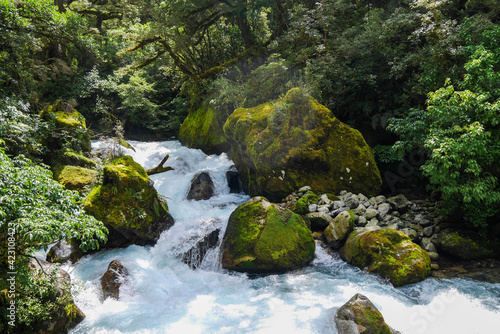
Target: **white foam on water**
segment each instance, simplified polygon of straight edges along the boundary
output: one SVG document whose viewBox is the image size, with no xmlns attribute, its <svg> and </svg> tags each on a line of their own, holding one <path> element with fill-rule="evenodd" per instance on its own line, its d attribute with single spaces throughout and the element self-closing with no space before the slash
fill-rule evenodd
<svg viewBox="0 0 500 334">
<path fill-rule="evenodd" d="M 108 250 L 83 258 L 77 266 L 67 267 L 75 284 L 75 301 L 87 317 L 71 333 L 109 334 L 130 333 L 283 333 L 336 333 L 333 317 L 334 311 L 357 293 L 365 294 L 379 309 L 390 326 L 404 333 L 455 334 L 488 333 L 500 328 L 500 284 L 490 284 L 459 279 L 439 281 L 431 278 L 407 287 L 395 288 L 377 276 L 368 274 L 347 264 L 321 247 L 317 247 L 315 260 L 307 268 L 279 275 L 255 276 L 225 271 L 220 267 L 219 249 L 209 250 L 200 268 L 193 270 L 181 261 L 179 255 L 188 250 L 206 235 L 219 228 L 221 239 L 230 214 L 238 205 L 250 198 L 244 194 L 230 194 L 225 175 L 232 163 L 226 155 L 207 156 L 202 151 L 185 148 L 177 141 L 155 143 L 130 142 L 137 151 L 126 150 L 145 168 L 155 167 L 167 153 L 171 155 L 166 164 L 172 166 L 176 170 L 151 176 L 159 193 L 166 196 L 170 210 L 176 221 L 173 227 L 163 233 L 154 247 L 131 246 L 121 249 Z M 119 259 L 129 271 L 130 277 L 120 289 L 120 300 L 103 300 L 99 280 L 113 259 Z M 205 201 L 189 201 L 185 199 L 192 178 L 201 171 L 207 171 L 215 182 L 215 197 Z M 95 148 L 102 143 L 94 143 Z"/>
</svg>

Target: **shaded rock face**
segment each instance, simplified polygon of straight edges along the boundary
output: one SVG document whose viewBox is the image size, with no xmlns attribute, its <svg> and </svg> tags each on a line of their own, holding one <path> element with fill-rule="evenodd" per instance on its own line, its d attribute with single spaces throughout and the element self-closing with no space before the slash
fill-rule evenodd
<svg viewBox="0 0 500 334">
<path fill-rule="evenodd" d="M 224 126 L 224 132 L 231 147 L 231 156 L 241 174 L 241 178 L 245 189 L 251 196 L 262 194 L 273 200 L 278 201 L 305 184 L 310 185 L 316 192 L 336 193 L 343 189 L 364 193 L 369 195 L 378 193 L 381 185 L 381 178 L 370 149 L 359 132 L 342 123 L 333 116 L 332 112 L 296 87 L 289 91 L 283 99 L 266 103 L 253 108 L 238 108 L 229 117 Z"/>
<path fill-rule="evenodd" d="M 230 168 L 226 173 L 226 177 L 228 185 L 230 189 L 230 193 L 239 193 L 243 192 L 243 186 L 240 178 L 240 174 L 236 167 L 234 165 L 230 167 Z"/>
<path fill-rule="evenodd" d="M 146 245 L 155 243 L 162 232 L 174 225 L 174 219 L 169 213 L 167 204 L 157 193 L 145 170 L 129 156 L 124 156 L 103 167 L 103 183 L 93 188 L 87 197 L 84 204 L 85 211 L 105 223 L 109 231 L 108 242 L 102 247 L 124 247 L 131 244 Z"/>
<path fill-rule="evenodd" d="M 223 254 L 222 261 L 223 268 L 233 270 L 251 272 L 281 272 L 303 266 L 314 258 L 315 244 L 311 231 L 307 228 L 301 216 L 271 203 L 263 197 L 255 197 L 240 206 L 231 214 L 222 243 L 222 250 Z"/>
<path fill-rule="evenodd" d="M 79 244 L 78 240 L 74 239 L 67 240 L 63 239 L 50 248 L 49 252 L 47 253 L 46 260 L 52 263 L 63 263 L 71 261 L 71 263 L 75 263 L 86 254 L 79 248 Z"/>
<path fill-rule="evenodd" d="M 328 226 L 332 220 L 332 217 L 325 213 L 319 212 L 314 212 L 307 214 L 304 218 L 308 227 L 314 232 L 320 231 L 324 231 Z"/>
<path fill-rule="evenodd" d="M 494 255 L 492 251 L 488 249 L 470 237 L 466 236 L 462 233 L 448 229 L 441 232 L 434 237 L 437 247 L 449 254 L 464 260 L 483 259 Z"/>
<path fill-rule="evenodd" d="M 201 264 L 205 256 L 208 251 L 216 246 L 219 240 L 220 229 L 216 229 L 207 235 L 201 240 L 197 244 L 182 255 L 182 261 L 187 264 L 193 269 L 198 268 Z"/>
<path fill-rule="evenodd" d="M 126 281 L 128 274 L 129 276 L 128 270 L 124 267 L 122 263 L 114 259 L 108 266 L 107 270 L 101 278 L 101 284 L 103 295 L 103 300 L 110 297 L 119 300 L 119 289 L 122 284 Z"/>
<path fill-rule="evenodd" d="M 52 310 L 48 320 L 40 321 L 36 321 L 28 326 L 24 325 L 16 325 L 16 333 L 56 334 L 66 333 L 83 320 L 85 316 L 82 312 L 74 303 L 71 293 L 71 282 L 69 274 L 65 271 L 59 268 L 54 265 L 40 259 L 33 259 L 29 265 L 30 270 L 37 272 L 37 275 L 45 276 L 56 270 L 55 275 L 55 291 L 48 296 L 47 301 L 56 302 L 57 307 Z"/>
<path fill-rule="evenodd" d="M 358 293 L 354 296 L 336 312 L 334 318 L 339 334 L 389 334 L 394 333 L 386 323 L 381 313 L 369 299 L 363 295 Z"/>
<path fill-rule="evenodd" d="M 230 147 L 224 135 L 223 126 L 228 116 L 205 105 L 201 105 L 198 109 L 191 110 L 181 126 L 179 132 L 179 139 L 182 144 L 192 148 L 202 149 L 206 153 L 210 154 L 215 153 L 220 153 L 228 151 Z"/>
<path fill-rule="evenodd" d="M 418 282 L 424 279 L 430 274 L 431 266 L 429 254 L 417 245 L 413 243 L 407 235 L 401 232 L 388 228 L 371 231 L 361 232 L 355 231 L 350 234 L 345 244 L 340 251 L 341 258 L 349 263 L 367 271 L 377 273 L 382 277 L 387 279 L 395 286 L 400 286 L 413 283 Z"/>
<path fill-rule="evenodd" d="M 212 180 L 209 174 L 205 172 L 202 172 L 194 177 L 191 182 L 190 190 L 189 191 L 187 197 L 188 200 L 197 200 L 195 201 L 203 200 L 207 200 L 212 197 L 214 190 L 214 185 Z"/>
</svg>

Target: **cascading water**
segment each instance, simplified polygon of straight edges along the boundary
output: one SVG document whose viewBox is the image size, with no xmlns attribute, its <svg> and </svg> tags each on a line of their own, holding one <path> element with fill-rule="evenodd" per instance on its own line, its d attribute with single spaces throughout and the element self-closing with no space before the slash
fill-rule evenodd
<svg viewBox="0 0 500 334">
<path fill-rule="evenodd" d="M 404 333 L 461 333 L 465 334 L 494 332 L 500 328 L 500 284 L 481 283 L 462 279 L 442 280 L 430 279 L 405 287 L 395 288 L 374 275 L 370 275 L 345 263 L 318 245 L 315 260 L 306 268 L 284 274 L 250 277 L 246 274 L 225 271 L 220 267 L 218 247 L 208 251 L 200 267 L 194 270 L 182 262 L 181 255 L 214 230 L 219 229 L 221 239 L 229 216 L 237 206 L 250 198 L 243 194 L 230 194 L 225 174 L 232 164 L 225 154 L 208 156 L 197 150 L 189 149 L 174 141 L 156 143 L 131 142 L 137 152 L 126 151 L 146 168 L 153 168 L 167 153 L 171 155 L 168 164 L 176 170 L 151 176 L 159 193 L 166 196 L 172 214 L 176 220 L 175 226 L 163 233 L 155 247 L 131 246 L 127 248 L 108 250 L 83 258 L 77 266 L 66 266 L 75 284 L 75 302 L 87 316 L 71 333 L 281 333 L 336 333 L 332 308 L 341 306 L 357 292 L 364 294 L 379 308 L 390 326 Z M 128 269 L 130 276 L 120 290 L 120 300 L 107 299 L 102 302 L 99 280 L 113 259 L 119 259 Z M 215 183 L 215 196 L 205 201 L 189 201 L 185 199 L 193 176 L 202 171 L 208 172 Z"/>
</svg>

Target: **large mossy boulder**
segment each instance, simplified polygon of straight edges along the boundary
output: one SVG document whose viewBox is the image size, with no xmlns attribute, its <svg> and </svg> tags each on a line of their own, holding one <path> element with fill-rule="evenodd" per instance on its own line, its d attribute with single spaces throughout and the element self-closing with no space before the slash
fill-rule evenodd
<svg viewBox="0 0 500 334">
<path fill-rule="evenodd" d="M 172 226 L 174 221 L 169 212 L 167 204 L 164 200 L 160 198 L 145 170 L 128 155 L 115 160 L 103 168 L 103 183 L 93 188 L 85 200 L 84 207 L 87 213 L 92 215 L 106 224 L 109 230 L 108 243 L 104 246 L 111 247 L 121 247 L 131 244 L 145 245 L 155 243 L 162 232 Z"/>
<path fill-rule="evenodd" d="M 370 149 L 360 132 L 340 122 L 331 111 L 296 87 L 288 92 L 284 98 L 266 103 L 252 108 L 238 108 L 229 117 L 224 126 L 224 132 L 231 147 L 231 156 L 241 174 L 241 178 L 246 191 L 252 196 L 263 195 L 273 200 L 278 201 L 302 186 L 306 184 L 319 193 L 338 193 L 342 190 L 373 195 L 378 194 L 381 184 L 381 177 Z"/>
<path fill-rule="evenodd" d="M 219 153 L 228 151 L 230 147 L 225 137 L 223 129 L 227 116 L 222 113 L 218 112 L 212 108 L 205 105 L 203 105 L 197 109 L 191 110 L 181 126 L 179 133 L 179 139 L 181 143 L 189 147 L 201 149 L 207 153 Z"/>
<path fill-rule="evenodd" d="M 433 239 L 435 239 L 435 244 L 443 251 L 451 255 L 464 260 L 481 259 L 494 256 L 494 252 L 477 241 L 470 237 L 475 234 L 471 232 L 469 237 L 465 233 L 447 229 L 442 231 L 436 235 Z M 479 237 L 475 238 L 479 240 Z"/>
<path fill-rule="evenodd" d="M 71 149 L 78 152 L 82 151 L 88 153 L 91 149 L 91 143 L 89 134 L 87 130 L 85 119 L 78 111 L 74 110 L 72 106 L 59 100 L 52 105 L 47 105 L 40 114 L 41 118 L 53 124 L 54 128 L 47 141 L 47 146 L 53 151 L 61 148 L 69 143 Z"/>
<path fill-rule="evenodd" d="M 334 320 L 339 334 L 390 334 L 395 333 L 386 323 L 382 315 L 375 305 L 365 296 L 358 293 L 340 308 L 339 308 L 335 314 Z"/>
<path fill-rule="evenodd" d="M 428 253 L 419 246 L 411 241 L 407 234 L 388 228 L 378 230 L 361 232 L 355 231 L 350 234 L 345 244 L 340 251 L 341 258 L 351 264 L 367 271 L 377 273 L 382 277 L 388 279 L 395 287 L 418 282 L 426 278 L 430 273 L 431 265 Z"/>
<path fill-rule="evenodd" d="M 231 214 L 222 243 L 223 256 L 222 265 L 226 269 L 249 272 L 282 272 L 304 266 L 314 258 L 315 244 L 311 231 L 307 227 L 301 216 L 270 202 L 262 197 L 255 197 L 240 206 Z"/>
</svg>

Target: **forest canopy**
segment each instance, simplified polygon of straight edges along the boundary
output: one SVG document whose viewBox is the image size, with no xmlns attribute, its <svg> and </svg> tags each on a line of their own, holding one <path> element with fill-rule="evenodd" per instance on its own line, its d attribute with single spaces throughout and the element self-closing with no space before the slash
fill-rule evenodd
<svg viewBox="0 0 500 334">
<path fill-rule="evenodd" d="M 0 0 L 0 81 L 3 115 L 13 108 L 21 112 L 24 122 L 35 128 L 44 128 L 35 115 L 47 105 L 57 100 L 67 101 L 82 113 L 94 135 L 122 135 L 121 128 L 129 138 L 160 139 L 175 137 L 187 113 L 206 103 L 228 117 L 236 107 L 250 107 L 280 97 L 290 88 L 300 86 L 334 112 L 339 119 L 359 129 L 373 148 L 380 168 L 390 170 L 410 152 L 419 151 L 426 159 L 418 174 L 431 190 L 436 190 L 449 204 L 450 210 L 460 207 L 470 221 L 484 227 L 488 218 L 499 212 L 500 201 L 498 179 L 498 71 L 500 3 L 493 0 L 326 0 L 320 1 L 298 0 L 275 1 L 267 0 L 177 0 L 171 1 L 117 0 Z M 36 131 L 32 131 L 33 138 L 20 128 L 16 133 L 2 134 L 10 143 L 23 143 L 23 148 L 14 151 L 38 155 Z"/>
</svg>

